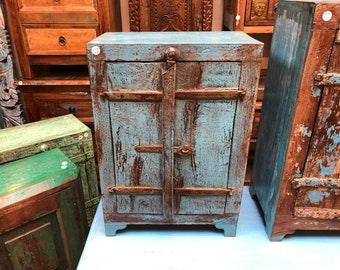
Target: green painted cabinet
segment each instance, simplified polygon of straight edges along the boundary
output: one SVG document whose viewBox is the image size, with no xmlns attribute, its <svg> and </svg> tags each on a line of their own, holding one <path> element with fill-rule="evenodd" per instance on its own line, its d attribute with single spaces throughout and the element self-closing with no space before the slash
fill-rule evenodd
<svg viewBox="0 0 340 270">
<path fill-rule="evenodd" d="M 236 231 L 252 123 L 263 44 L 240 32 L 208 32 L 203 34 L 198 32 L 162 33 L 106 33 L 88 44 L 88 53 L 91 87 L 94 111 L 98 160 L 103 200 L 106 234 L 113 235 L 128 224 L 211 224 L 223 230 L 226 236 L 234 236 Z"/>
<path fill-rule="evenodd" d="M 96 168 L 93 145 L 93 140 L 91 130 L 71 114 L 66 115 L 10 128 L 0 130 L 0 164 L 30 156 L 39 153 L 56 148 L 60 149 L 79 167 L 85 202 L 85 206 L 89 226 L 91 223 L 99 201 L 99 187 Z"/>
<path fill-rule="evenodd" d="M 11 162 L 0 165 L 0 265 L 0 269 L 11 270 L 32 269 L 36 270 L 59 269 L 76 269 L 86 238 L 88 229 L 83 204 L 83 196 L 77 166 L 58 149 L 54 149 L 49 151 Z"/>
<path fill-rule="evenodd" d="M 338 0 L 307 0 L 301 1 L 279 0 L 272 42 L 262 110 L 250 189 L 253 196 L 257 198 L 263 211 L 268 237 L 274 241 L 281 240 L 285 235 L 293 233 L 297 230 L 340 230 L 340 31 L 340 6 Z"/>
</svg>

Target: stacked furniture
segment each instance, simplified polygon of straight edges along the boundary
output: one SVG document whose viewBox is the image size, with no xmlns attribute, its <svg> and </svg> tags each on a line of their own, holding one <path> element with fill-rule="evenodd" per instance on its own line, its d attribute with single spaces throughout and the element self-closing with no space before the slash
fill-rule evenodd
<svg viewBox="0 0 340 270">
<path fill-rule="evenodd" d="M 62 0 L 3 0 L 3 4 L 5 17 L 10 37 L 16 70 L 17 84 L 24 100 L 25 116 L 27 122 L 32 122 L 71 113 L 75 114 L 81 121 L 91 126 L 93 122 L 86 57 L 86 43 L 102 33 L 109 31 L 119 31 L 120 25 L 119 5 L 117 1 L 101 0 L 74 0 L 70 1 Z"/>
</svg>

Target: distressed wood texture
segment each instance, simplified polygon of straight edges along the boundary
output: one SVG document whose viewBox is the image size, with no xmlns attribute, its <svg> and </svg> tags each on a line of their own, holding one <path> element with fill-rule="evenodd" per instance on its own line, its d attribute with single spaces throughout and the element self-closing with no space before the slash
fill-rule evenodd
<svg viewBox="0 0 340 270">
<path fill-rule="evenodd" d="M 339 82 L 340 60 L 340 46 L 339 21 L 340 7 L 337 1 L 280 1 L 272 44 L 259 131 L 250 191 L 259 201 L 264 213 L 267 233 L 271 241 L 280 240 L 287 234 L 293 233 L 297 230 L 340 230 L 340 207 L 339 203 L 340 189 L 340 93 Z"/>
<path fill-rule="evenodd" d="M 0 188 L 0 268 L 9 270 L 26 269 L 76 269 L 87 234 L 87 226 L 80 181 L 78 177 L 78 167 L 57 148 L 49 151 L 0 165 L 0 173 L 1 177 Z"/>
<path fill-rule="evenodd" d="M 0 164 L 5 163 L 33 155 L 42 152 L 56 148 L 60 149 L 80 168 L 80 177 L 82 184 L 85 202 L 85 206 L 89 225 L 91 224 L 93 218 L 99 202 L 99 191 L 93 146 L 93 140 L 91 130 L 71 114 L 64 116 L 58 117 L 14 127 L 0 130 L 0 160 Z"/>
<path fill-rule="evenodd" d="M 246 165 L 254 108 L 263 44 L 240 32 L 208 32 L 204 35 L 197 32 L 165 33 L 107 33 L 90 42 L 87 47 L 94 114 L 99 169 L 103 200 L 106 234 L 113 235 L 128 224 L 212 224 L 223 230 L 226 236 L 235 236 Z"/>
</svg>

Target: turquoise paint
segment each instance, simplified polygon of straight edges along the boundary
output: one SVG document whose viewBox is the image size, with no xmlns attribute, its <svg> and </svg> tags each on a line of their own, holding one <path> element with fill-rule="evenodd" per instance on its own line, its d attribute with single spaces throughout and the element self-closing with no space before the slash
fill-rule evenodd
<svg viewBox="0 0 340 270">
<path fill-rule="evenodd" d="M 252 185 L 250 188 L 250 192 L 256 195 L 263 210 L 266 223 L 266 229 L 268 236 L 271 236 L 277 206 L 279 198 L 282 175 L 283 174 L 289 141 L 299 88 L 302 76 L 303 66 L 305 59 L 311 34 L 311 29 L 313 21 L 314 6 L 312 6 L 308 3 L 299 2 L 279 1 L 271 46 L 268 68 L 267 80 L 265 86 L 265 92 L 262 109 L 252 177 Z M 305 129 L 305 134 L 310 136 L 312 134 Z"/>
<path fill-rule="evenodd" d="M 308 131 L 308 128 L 306 127 L 302 127 L 302 135 L 307 137 L 311 137 L 312 133 L 312 131 Z"/>
<path fill-rule="evenodd" d="M 324 166 L 322 160 L 318 160 L 316 163 L 318 167 L 319 165 L 320 171 L 321 178 L 322 177 L 326 177 L 334 175 L 334 170 L 337 165 L 338 161 L 338 157 L 336 158 L 333 156 L 329 156 L 331 157 L 327 157 L 328 162 L 327 163 L 328 166 Z"/>
<path fill-rule="evenodd" d="M 321 95 L 321 91 L 319 87 L 313 87 L 312 94 L 313 97 L 320 97 Z"/>
<path fill-rule="evenodd" d="M 309 202 L 313 204 L 318 204 L 324 200 L 326 198 L 330 196 L 330 193 L 325 191 L 310 191 L 312 192 L 308 192 L 305 196 L 305 201 Z"/>
</svg>

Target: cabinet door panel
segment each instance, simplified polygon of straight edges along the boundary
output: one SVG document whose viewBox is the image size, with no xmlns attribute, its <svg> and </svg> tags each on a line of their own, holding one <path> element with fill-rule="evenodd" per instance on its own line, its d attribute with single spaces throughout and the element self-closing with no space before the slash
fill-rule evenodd
<svg viewBox="0 0 340 270">
<path fill-rule="evenodd" d="M 108 77 L 111 100 L 110 105 L 111 125 L 111 129 L 113 140 L 113 151 L 115 172 L 113 184 L 116 194 L 117 204 L 117 213 L 122 214 L 136 213 L 145 214 L 162 214 L 162 185 L 162 124 L 161 120 L 162 106 L 160 101 L 145 101 L 144 96 L 138 95 L 142 92 L 158 92 L 162 86 L 162 64 L 140 63 L 110 63 L 108 66 Z"/>
<path fill-rule="evenodd" d="M 175 179 L 181 186 L 190 187 L 227 187 L 228 169 L 233 131 L 233 123 L 236 106 L 236 101 L 198 101 L 176 100 L 176 115 L 175 146 L 185 145 L 191 146 L 196 150 L 190 155 L 175 155 Z"/>
<path fill-rule="evenodd" d="M 138 147 L 158 146 L 162 144 L 161 135 L 160 113 L 161 107 L 159 103 L 145 102 L 110 102 L 111 121 L 113 139 L 116 185 L 139 186 L 161 186 L 161 154 L 157 152 L 140 149 Z"/>
<path fill-rule="evenodd" d="M 196 89 L 205 89 L 209 92 L 209 89 L 222 88 L 238 88 L 239 84 L 241 69 L 241 64 L 238 62 L 177 62 L 177 70 L 176 79 L 177 89 L 195 90 Z"/>
<path fill-rule="evenodd" d="M 110 89 L 115 90 L 146 90 L 150 91 L 155 90 L 162 90 L 162 73 L 165 68 L 165 63 L 129 63 L 110 63 L 107 65 L 108 71 L 108 77 L 110 84 Z"/>
</svg>

